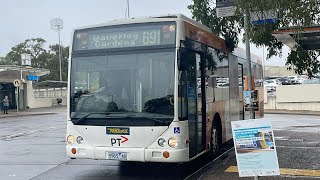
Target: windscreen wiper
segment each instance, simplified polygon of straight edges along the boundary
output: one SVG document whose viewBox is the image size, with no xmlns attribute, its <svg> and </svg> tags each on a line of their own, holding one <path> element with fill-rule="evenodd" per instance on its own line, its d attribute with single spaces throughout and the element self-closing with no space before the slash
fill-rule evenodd
<svg viewBox="0 0 320 180">
<path fill-rule="evenodd" d="M 91 112 L 93 113 L 89 113 L 85 115 L 80 118 L 73 120 L 72 121 L 75 125 L 82 121 L 83 120 L 87 119 L 87 117 L 91 116 L 89 115 L 97 114 L 110 115 L 110 113 L 106 112 Z"/>
</svg>

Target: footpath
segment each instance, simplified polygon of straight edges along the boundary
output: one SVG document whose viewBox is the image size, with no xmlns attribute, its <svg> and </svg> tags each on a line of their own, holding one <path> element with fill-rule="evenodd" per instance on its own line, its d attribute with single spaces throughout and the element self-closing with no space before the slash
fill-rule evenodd
<svg viewBox="0 0 320 180">
<path fill-rule="evenodd" d="M 17 113 L 16 109 L 10 109 L 8 112 L 8 114 L 3 114 L 3 110 L 1 108 L 0 114 L 0 118 L 12 117 L 23 116 L 43 115 L 47 115 L 54 114 L 61 112 L 67 111 L 67 106 L 56 106 L 52 107 L 36 108 L 21 110 Z M 300 111 L 280 110 L 266 110 L 267 109 L 264 110 L 265 114 L 286 114 L 307 115 L 311 115 L 320 116 L 320 111 Z"/>
<path fill-rule="evenodd" d="M 283 114 L 298 115 L 314 115 L 316 116 L 320 115 L 320 111 L 304 111 L 288 110 L 269 110 L 265 109 L 264 112 L 266 114 Z"/>
<path fill-rule="evenodd" d="M 3 114 L 3 110 L 1 110 L 0 118 L 6 118 L 22 116 L 28 116 L 43 115 L 47 115 L 56 114 L 60 112 L 63 112 L 67 110 L 67 106 L 56 106 L 54 107 L 36 108 L 21 110 L 20 109 L 18 113 L 16 109 L 10 109 L 8 112 L 8 114 Z"/>
</svg>

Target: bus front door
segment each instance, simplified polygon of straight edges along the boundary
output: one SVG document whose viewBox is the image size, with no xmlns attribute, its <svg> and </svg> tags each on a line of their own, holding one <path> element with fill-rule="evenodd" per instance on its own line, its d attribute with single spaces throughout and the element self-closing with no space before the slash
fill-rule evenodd
<svg viewBox="0 0 320 180">
<path fill-rule="evenodd" d="M 197 53 L 194 53 L 192 60 L 193 61 L 189 61 L 189 67 L 187 73 L 187 86 L 188 108 L 189 134 L 190 142 L 189 148 L 190 150 L 190 158 L 194 157 L 206 149 L 205 143 L 206 137 L 206 117 L 205 90 L 206 82 L 205 78 L 204 65 L 202 65 L 204 61 L 203 56 Z"/>
</svg>

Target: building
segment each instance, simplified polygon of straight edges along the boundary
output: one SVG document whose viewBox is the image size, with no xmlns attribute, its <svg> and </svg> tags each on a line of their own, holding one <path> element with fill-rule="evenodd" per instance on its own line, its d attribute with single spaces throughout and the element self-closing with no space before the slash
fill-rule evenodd
<svg viewBox="0 0 320 180">
<path fill-rule="evenodd" d="M 54 93 L 57 96 L 51 96 L 48 98 L 53 88 L 54 91 L 57 87 L 57 83 L 53 83 L 47 82 L 45 87 L 41 86 L 37 86 L 39 92 L 46 91 L 46 96 L 39 98 L 35 95 L 37 94 L 33 84 L 38 84 L 35 80 L 42 76 L 46 75 L 50 73 L 50 71 L 46 69 L 12 65 L 0 65 L 0 101 L 1 103 L 6 95 L 9 97 L 9 109 L 13 109 L 17 108 L 17 103 L 20 110 L 21 109 L 31 108 L 38 107 L 45 107 L 52 106 L 56 97 L 60 97 L 64 96 L 66 102 L 66 94 L 61 92 L 60 94 Z M 60 91 L 67 86 L 67 82 L 61 82 L 58 84 L 60 87 Z M 13 83 L 15 80 L 19 80 L 20 83 L 19 88 L 16 88 Z M 39 87 L 45 88 L 45 90 L 39 89 Z"/>
</svg>

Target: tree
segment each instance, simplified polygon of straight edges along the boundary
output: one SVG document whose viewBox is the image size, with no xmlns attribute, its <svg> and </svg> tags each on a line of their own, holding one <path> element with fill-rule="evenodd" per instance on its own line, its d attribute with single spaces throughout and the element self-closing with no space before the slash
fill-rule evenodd
<svg viewBox="0 0 320 180">
<path fill-rule="evenodd" d="M 0 58 L 0 65 L 15 65 L 15 64 L 12 60 L 4 58 Z"/>
<path fill-rule="evenodd" d="M 5 61 L 3 61 L 3 64 L 14 64 L 21 65 L 21 54 L 26 53 L 31 54 L 32 65 L 30 66 L 37 68 L 44 68 L 50 70 L 50 74 L 46 76 L 42 76 L 40 80 L 60 80 L 59 54 L 59 45 L 49 45 L 49 50 L 44 48 L 46 41 L 41 38 L 31 38 L 33 39 L 28 39 L 21 43 L 11 48 L 11 50 L 6 56 Z M 68 65 L 69 47 L 61 46 L 62 54 L 62 80 L 65 81 L 67 80 Z"/>
<path fill-rule="evenodd" d="M 50 70 L 52 72 L 48 75 L 43 77 L 43 80 L 60 80 L 60 70 L 59 51 L 59 45 L 57 44 L 55 45 L 51 45 L 49 46 L 49 50 L 47 54 L 47 64 L 46 68 Z M 63 81 L 67 81 L 68 73 L 68 61 L 69 51 L 69 47 L 67 47 L 61 46 L 62 57 L 61 59 L 62 79 Z"/>
<path fill-rule="evenodd" d="M 32 63 L 32 67 L 44 67 L 46 64 L 46 59 L 43 59 L 43 54 L 47 53 L 46 52 L 46 48 L 45 50 L 44 45 L 46 42 L 44 39 L 40 38 L 31 38 L 33 39 L 28 39 L 21 43 L 11 48 L 11 51 L 6 55 L 6 59 L 13 61 L 16 64 L 21 65 L 21 54 L 26 53 L 31 55 Z"/>
<path fill-rule="evenodd" d="M 280 28 L 290 28 L 294 30 L 298 41 L 299 33 L 303 27 L 311 26 L 319 23 L 320 11 L 320 2 L 317 0 L 236 0 L 237 11 L 236 16 L 232 17 L 220 18 L 216 16 L 215 0 L 193 0 L 193 4 L 188 7 L 192 12 L 194 18 L 203 24 L 211 28 L 213 32 L 220 37 L 224 37 L 229 44 L 235 44 L 231 47 L 237 46 L 238 42 L 239 42 L 238 35 L 243 28 L 243 14 L 250 16 L 250 12 L 257 12 L 264 13 L 271 9 L 275 9 L 278 13 L 280 18 L 278 22 L 274 24 L 267 24 L 255 26 L 249 24 L 248 33 L 250 38 L 250 42 L 259 47 L 266 46 L 268 51 L 268 58 L 278 55 L 281 56 L 282 52 L 283 43 L 280 42 L 272 36 L 272 32 L 277 30 Z M 305 60 L 312 59 L 317 56 L 312 56 L 312 54 L 319 54 L 319 51 L 315 51 L 308 53 L 304 52 L 301 48 L 297 48 L 297 50 L 292 50 L 287 59 L 286 65 L 297 73 L 300 74 L 307 72 L 309 76 L 312 76 L 320 71 L 319 67 L 320 63 L 316 59 L 311 62 Z M 305 57 L 306 59 L 297 58 L 297 55 L 301 55 L 298 57 Z"/>
</svg>

